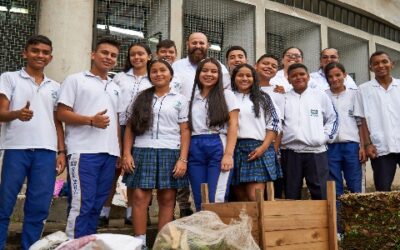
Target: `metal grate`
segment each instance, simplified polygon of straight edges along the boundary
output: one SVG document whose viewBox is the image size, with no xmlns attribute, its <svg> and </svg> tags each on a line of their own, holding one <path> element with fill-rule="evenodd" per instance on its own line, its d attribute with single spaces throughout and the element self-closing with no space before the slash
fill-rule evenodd
<svg viewBox="0 0 400 250">
<path fill-rule="evenodd" d="M 368 59 L 368 41 L 359 38 L 333 29 L 328 29 L 328 40 L 329 46 L 337 49 L 339 53 L 340 57 L 340 62 L 345 66 L 346 70 L 353 78 L 358 85 L 369 80 Z"/>
<path fill-rule="evenodd" d="M 317 70 L 319 66 L 319 56 L 321 44 L 320 39 L 320 27 L 319 25 L 305 20 L 288 15 L 268 10 L 265 13 L 266 31 L 266 51 L 277 56 L 280 59 L 284 50 L 288 47 L 292 47 L 292 46 L 300 48 L 304 53 L 304 62 L 311 72 Z"/>
<path fill-rule="evenodd" d="M 19 69 L 24 66 L 24 61 L 21 55 L 27 38 L 35 34 L 37 25 L 37 19 L 38 1 L 32 0 L 0 0 L 0 40 L 2 41 L 0 47 L 0 73 L 8 71 L 14 71 Z"/>
<path fill-rule="evenodd" d="M 334 3 L 330 0 L 270 0 L 272 1 L 281 3 L 287 5 L 306 10 L 315 14 L 326 17 L 333 20 L 353 27 L 364 31 L 374 35 L 380 36 L 393 41 L 400 42 L 400 29 L 376 18 L 372 18 L 339 5 Z"/>
<path fill-rule="evenodd" d="M 110 35 L 116 38 L 121 44 L 120 54 L 118 60 L 118 64 L 114 70 L 118 71 L 122 70 L 126 58 L 129 45 L 134 42 L 140 41 L 146 43 L 151 46 L 153 53 L 155 50 L 155 46 L 161 39 L 165 39 L 169 37 L 169 30 L 170 0 L 96 0 L 95 13 L 94 44 L 100 38 L 106 35 Z"/>
<path fill-rule="evenodd" d="M 392 71 L 392 76 L 395 78 L 400 78 L 400 52 L 382 45 L 378 44 L 376 44 L 376 51 L 383 51 L 389 54 L 389 55 L 391 59 L 394 63 L 394 67 Z"/>
<path fill-rule="evenodd" d="M 183 6 L 184 19 L 183 20 L 183 26 L 184 32 L 183 43 L 184 45 L 189 35 L 193 32 L 202 32 L 206 34 L 210 43 L 212 46 L 209 50 L 208 55 L 213 57 L 225 63 L 225 54 L 228 48 L 234 45 L 238 45 L 243 47 L 247 51 L 249 62 L 254 62 L 255 54 L 255 6 L 250 5 L 229 0 L 221 0 L 217 1 L 209 0 L 185 0 Z M 187 54 L 187 50 L 185 45 L 181 50 L 184 58 Z"/>
</svg>

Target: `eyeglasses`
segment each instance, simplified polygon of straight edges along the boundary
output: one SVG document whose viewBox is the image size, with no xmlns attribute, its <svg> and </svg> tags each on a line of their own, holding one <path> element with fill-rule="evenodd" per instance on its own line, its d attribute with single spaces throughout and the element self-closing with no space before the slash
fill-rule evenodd
<svg viewBox="0 0 400 250">
<path fill-rule="evenodd" d="M 286 54 L 285 56 L 292 59 L 297 59 L 302 58 L 302 55 L 300 54 Z"/>
<path fill-rule="evenodd" d="M 320 58 L 325 59 L 334 59 L 332 60 L 338 59 L 338 56 L 334 55 L 328 56 L 329 55 L 324 55 Z"/>
</svg>

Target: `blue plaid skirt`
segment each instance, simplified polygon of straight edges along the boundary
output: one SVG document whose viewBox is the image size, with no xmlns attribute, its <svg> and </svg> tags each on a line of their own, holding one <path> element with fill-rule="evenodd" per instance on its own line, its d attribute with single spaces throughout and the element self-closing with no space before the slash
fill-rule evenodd
<svg viewBox="0 0 400 250">
<path fill-rule="evenodd" d="M 234 154 L 234 168 L 232 181 L 232 185 L 237 185 L 241 183 L 256 182 L 262 182 L 273 181 L 277 179 L 282 177 L 282 171 L 279 165 L 277 156 L 275 152 L 272 143 L 268 148 L 261 157 L 252 161 L 248 161 L 248 155 L 256 148 L 262 145 L 263 141 L 256 140 L 252 139 L 238 139 L 235 149 Z"/>
<path fill-rule="evenodd" d="M 178 159 L 180 154 L 180 150 L 168 149 L 144 148 L 137 148 L 133 147 L 133 156 L 135 164 L 135 168 L 133 173 L 126 173 L 123 178 L 123 181 L 128 188 L 155 189 L 179 189 L 188 187 L 189 183 L 187 175 L 177 179 L 173 177 L 173 173 L 172 172 Z"/>
</svg>

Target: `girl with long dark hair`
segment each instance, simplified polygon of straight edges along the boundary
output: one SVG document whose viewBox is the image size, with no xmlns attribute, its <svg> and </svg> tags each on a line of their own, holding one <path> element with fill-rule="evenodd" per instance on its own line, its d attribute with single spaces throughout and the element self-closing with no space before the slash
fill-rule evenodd
<svg viewBox="0 0 400 250">
<path fill-rule="evenodd" d="M 149 78 L 154 87 L 145 90 L 139 94 L 130 110 L 130 116 L 128 120 L 124 138 L 123 155 L 123 167 L 126 173 L 123 180 L 128 188 L 133 189 L 132 203 L 134 231 L 135 235 L 141 238 L 146 242 L 146 226 L 147 210 L 152 197 L 152 189 L 157 189 L 157 197 L 159 208 L 158 228 L 159 230 L 167 223 L 173 220 L 173 214 L 177 189 L 188 187 L 189 183 L 186 174 L 190 134 L 188 123 L 188 100 L 180 94 L 170 91 L 169 85 L 173 75 L 173 70 L 169 63 L 161 58 L 150 63 L 148 67 Z"/>
<path fill-rule="evenodd" d="M 191 185 L 197 211 L 201 210 L 201 183 L 208 183 L 209 191 L 209 197 L 211 202 L 222 202 L 226 200 L 228 194 L 231 174 L 231 170 L 233 167 L 233 153 L 237 138 L 238 120 L 239 109 L 233 92 L 229 90 L 224 90 L 222 79 L 221 67 L 218 61 L 213 58 L 205 58 L 199 65 L 196 71 L 189 112 L 189 122 L 192 132 L 190 148 L 188 173 Z"/>
<path fill-rule="evenodd" d="M 232 181 L 237 199 L 243 201 L 255 201 L 255 189 L 265 190 L 265 182 L 275 180 L 281 176 L 281 172 L 279 168 L 273 142 L 280 129 L 280 121 L 278 113 L 276 111 L 272 100 L 268 94 L 260 90 L 257 74 L 256 70 L 248 64 L 243 64 L 236 67 L 232 73 L 232 87 L 238 102 L 240 110 L 239 117 L 239 126 L 238 139 L 235 150 L 234 157 L 234 172 Z"/>
</svg>

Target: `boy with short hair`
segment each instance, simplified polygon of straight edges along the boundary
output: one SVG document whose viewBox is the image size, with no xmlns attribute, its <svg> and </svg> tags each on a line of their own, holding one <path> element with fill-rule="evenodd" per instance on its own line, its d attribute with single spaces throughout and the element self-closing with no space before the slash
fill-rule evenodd
<svg viewBox="0 0 400 250">
<path fill-rule="evenodd" d="M 68 217 L 66 231 L 68 238 L 77 238 L 87 235 L 96 233 L 97 224 L 101 209 L 110 192 L 117 164 L 117 159 L 120 155 L 120 149 L 118 115 L 122 110 L 120 95 L 120 88 L 108 77 L 108 73 L 116 64 L 119 51 L 119 43 L 112 38 L 103 38 L 97 42 L 95 49 L 91 54 L 92 65 L 90 70 L 72 75 L 66 78 L 62 85 L 60 96 L 58 103 L 57 117 L 66 124 L 66 141 L 68 152 L 69 179 L 71 188 L 71 207 Z"/>
<path fill-rule="evenodd" d="M 370 70 L 375 73 L 375 78 L 359 86 L 355 102 L 354 115 L 362 118 L 362 125 L 364 132 L 364 145 L 367 156 L 371 159 L 375 187 L 377 191 L 390 191 L 397 167 L 400 163 L 400 88 L 400 81 L 392 77 L 391 72 L 394 66 L 393 62 L 387 53 L 382 51 L 377 51 L 371 55 L 369 62 Z"/>
<path fill-rule="evenodd" d="M 62 124 L 54 118 L 60 87 L 58 83 L 50 79 L 43 73 L 45 68 L 52 59 L 52 43 L 47 37 L 40 35 L 34 35 L 27 40 L 23 54 L 26 61 L 25 67 L 18 71 L 3 73 L 0 78 L 0 120 L 2 124 L 0 140 L 1 147 L 4 151 L 4 157 L 0 188 L 0 249 L 4 249 L 6 243 L 9 221 L 17 198 L 26 177 L 27 183 L 26 197 L 24 207 L 24 222 L 22 231 L 21 248 L 26 250 L 41 237 L 44 225 L 48 215 L 53 193 L 56 173 L 61 173 L 65 167 L 65 151 Z"/>
</svg>

